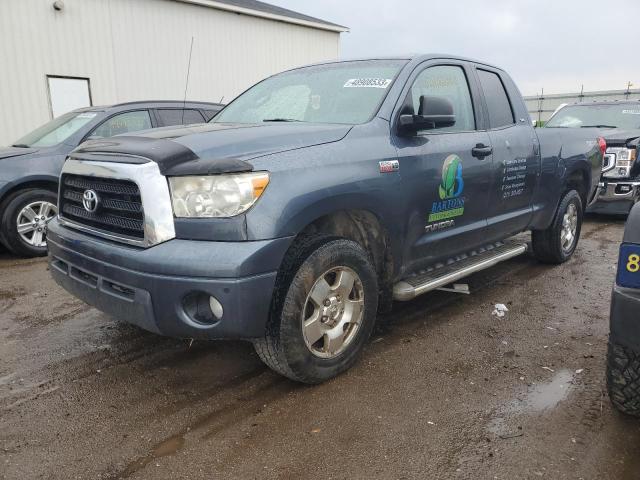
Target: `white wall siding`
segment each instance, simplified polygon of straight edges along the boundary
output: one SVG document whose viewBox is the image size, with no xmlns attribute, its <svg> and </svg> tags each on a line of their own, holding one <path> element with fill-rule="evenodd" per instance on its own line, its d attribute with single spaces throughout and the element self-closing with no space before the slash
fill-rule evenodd
<svg viewBox="0 0 640 480">
<path fill-rule="evenodd" d="M 226 102 L 260 79 L 287 68 L 338 57 L 339 33 L 239 14 L 171 0 L 65 0 L 63 12 L 54 12 L 51 0 L 2 0 L 3 10 L 0 16 L 0 103 L 2 110 L 0 117 L 0 145 L 9 143 L 51 118 L 45 75 L 57 75 L 90 78 L 93 105 L 138 100 L 165 99 L 183 99 L 190 43 L 193 35 L 194 42 L 187 99 L 218 102 L 223 96 Z"/>
</svg>

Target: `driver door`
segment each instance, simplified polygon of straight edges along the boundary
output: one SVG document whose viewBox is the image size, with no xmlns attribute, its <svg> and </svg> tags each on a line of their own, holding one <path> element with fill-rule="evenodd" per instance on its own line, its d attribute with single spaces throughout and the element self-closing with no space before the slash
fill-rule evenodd
<svg viewBox="0 0 640 480">
<path fill-rule="evenodd" d="M 464 62 L 454 63 L 432 64 L 418 71 L 410 82 L 402 113 L 417 113 L 421 96 L 442 97 L 452 104 L 456 122 L 450 127 L 423 130 L 411 135 L 397 135 L 396 142 L 402 178 L 402 186 L 409 197 L 407 208 L 404 266 L 409 271 L 440 261 L 481 244 L 486 231 L 492 164 L 490 137 L 487 132 L 479 129 L 481 112 L 478 93 L 473 74 Z"/>
</svg>

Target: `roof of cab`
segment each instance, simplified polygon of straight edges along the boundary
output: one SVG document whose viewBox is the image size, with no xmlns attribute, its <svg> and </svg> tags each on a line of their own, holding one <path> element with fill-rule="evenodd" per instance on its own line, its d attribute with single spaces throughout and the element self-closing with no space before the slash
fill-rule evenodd
<svg viewBox="0 0 640 480">
<path fill-rule="evenodd" d="M 416 64 L 431 60 L 454 60 L 474 63 L 502 71 L 504 71 L 504 69 L 486 62 L 470 58 L 455 55 L 435 53 L 423 54 L 414 54 L 367 57 L 350 58 L 335 60 L 329 60 L 293 68 L 287 71 L 289 71 L 311 66 L 318 66 L 350 62 L 361 61 L 382 61 L 386 60 L 393 61 L 406 61 Z"/>
<path fill-rule="evenodd" d="M 201 108 L 205 109 L 210 108 L 222 108 L 225 104 L 211 102 L 171 100 L 149 100 L 145 101 L 136 101 L 107 105 L 93 106 L 76 109 L 73 111 L 80 112 L 100 112 L 126 109 L 130 107 L 159 108 L 165 107 L 180 108 L 184 106 L 191 108 Z"/>
</svg>

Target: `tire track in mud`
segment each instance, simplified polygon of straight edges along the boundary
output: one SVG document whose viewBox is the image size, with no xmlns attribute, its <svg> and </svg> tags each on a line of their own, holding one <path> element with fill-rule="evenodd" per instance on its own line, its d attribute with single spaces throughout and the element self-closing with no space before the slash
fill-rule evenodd
<svg viewBox="0 0 640 480">
<path fill-rule="evenodd" d="M 165 457 L 174 455 L 186 447 L 192 441 L 207 441 L 244 421 L 256 416 L 261 412 L 261 407 L 265 404 L 275 402 L 297 387 L 283 377 L 276 377 L 274 373 L 262 371 L 251 372 L 227 383 L 224 388 L 218 390 L 216 395 L 229 394 L 231 389 L 239 389 L 247 386 L 254 390 L 249 394 L 241 394 L 223 406 L 217 409 L 200 416 L 182 427 L 175 433 L 167 437 L 153 446 L 148 453 L 138 457 L 127 464 L 123 468 L 105 472 L 103 478 L 111 480 L 124 480 L 139 472 L 155 460 Z M 247 385 L 262 376 L 258 381 L 259 385 Z"/>
</svg>

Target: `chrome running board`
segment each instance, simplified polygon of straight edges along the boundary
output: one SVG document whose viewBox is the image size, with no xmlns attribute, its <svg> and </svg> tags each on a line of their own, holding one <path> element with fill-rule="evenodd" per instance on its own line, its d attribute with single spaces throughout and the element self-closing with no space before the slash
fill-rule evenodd
<svg viewBox="0 0 640 480">
<path fill-rule="evenodd" d="M 522 242 L 499 242 L 473 251 L 467 255 L 462 255 L 450 260 L 448 264 L 441 264 L 404 279 L 395 284 L 393 288 L 393 299 L 400 301 L 408 301 L 420 295 L 452 283 L 471 274 L 491 267 L 499 263 L 520 255 L 526 252 L 528 248 L 527 244 Z"/>
</svg>

